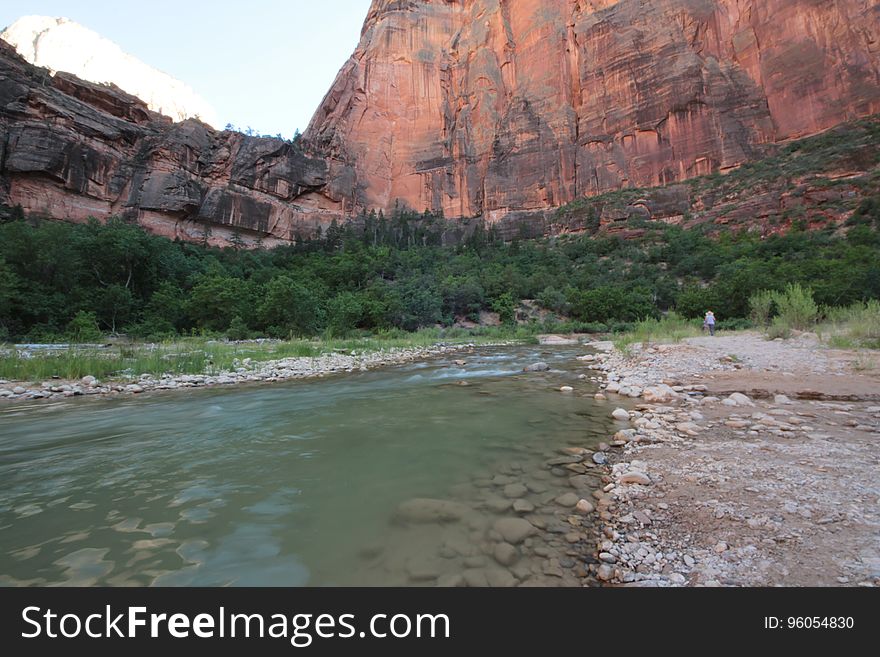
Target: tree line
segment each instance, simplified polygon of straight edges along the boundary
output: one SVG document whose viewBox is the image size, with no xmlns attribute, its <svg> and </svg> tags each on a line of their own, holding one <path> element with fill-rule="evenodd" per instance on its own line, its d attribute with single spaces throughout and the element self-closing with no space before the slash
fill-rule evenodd
<svg viewBox="0 0 880 657">
<path fill-rule="evenodd" d="M 808 285 L 821 306 L 842 306 L 880 297 L 880 204 L 874 199 L 864 204 L 846 229 L 811 232 L 798 228 L 765 239 L 746 233 L 707 234 L 704 230 L 652 225 L 641 239 L 627 241 L 615 236 L 591 235 L 506 243 L 481 227 L 454 246 L 444 246 L 443 235 L 455 227 L 440 216 L 396 210 L 390 215 L 364 215 L 354 225 L 333 225 L 323 237 L 269 250 L 221 249 L 157 237 L 122 219 L 80 224 L 41 220 L 7 212 L 0 228 L 0 340 L 39 341 L 94 338 L 108 332 L 152 339 L 197 333 L 233 338 L 338 335 L 450 325 L 461 319 L 478 320 L 482 312 L 496 312 L 503 322 L 514 323 L 521 300 L 531 299 L 576 330 L 607 330 L 673 310 L 687 317 L 700 317 L 710 308 L 723 322 L 742 323 L 750 314 L 749 300 L 760 290 L 782 290 L 792 282 Z"/>
</svg>

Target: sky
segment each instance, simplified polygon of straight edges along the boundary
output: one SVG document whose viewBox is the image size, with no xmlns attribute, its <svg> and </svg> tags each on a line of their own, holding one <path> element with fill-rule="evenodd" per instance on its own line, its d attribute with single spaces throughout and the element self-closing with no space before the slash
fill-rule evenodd
<svg viewBox="0 0 880 657">
<path fill-rule="evenodd" d="M 252 128 L 259 133 L 291 137 L 296 129 L 303 131 L 341 68 L 356 47 L 371 0 L 249 0 L 245 2 L 229 0 L 194 1 L 186 0 L 152 0 L 148 3 L 127 3 L 114 0 L 4 0 L 0 5 L 0 30 L 26 14 L 69 18 L 115 42 L 126 52 L 185 83 L 215 108 L 223 125 L 230 123 L 241 129 Z"/>
</svg>

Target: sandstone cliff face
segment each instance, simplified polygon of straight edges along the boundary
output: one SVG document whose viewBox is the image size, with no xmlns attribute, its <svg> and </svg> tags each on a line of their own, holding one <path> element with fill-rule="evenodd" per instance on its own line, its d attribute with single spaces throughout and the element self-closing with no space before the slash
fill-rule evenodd
<svg viewBox="0 0 880 657">
<path fill-rule="evenodd" d="M 358 48 L 340 73 L 305 135 L 329 156 L 352 165 L 357 173 L 359 206 L 385 208 L 400 201 L 416 209 L 442 210 L 448 217 L 481 215 L 494 222 L 514 212 L 544 209 L 609 190 L 667 184 L 710 172 L 732 168 L 761 155 L 766 144 L 821 131 L 842 121 L 880 111 L 880 4 L 865 0 L 373 0 Z"/>
<path fill-rule="evenodd" d="M 183 82 L 151 67 L 125 52 L 111 41 L 69 19 L 40 16 L 25 16 L 1 32 L 0 37 L 15 48 L 27 62 L 54 72 L 60 71 L 75 75 L 81 79 L 101 84 L 113 84 L 145 101 L 150 109 L 178 121 L 194 117 L 216 128 L 220 126 L 215 110 Z"/>
<path fill-rule="evenodd" d="M 345 195 L 338 190 L 350 187 L 348 169 L 306 155 L 287 142 L 216 131 L 196 119 L 176 123 L 149 110 L 144 102 L 113 87 L 93 84 L 63 73 L 53 76 L 26 63 L 0 40 L 0 204 L 21 205 L 26 212 L 77 221 L 117 215 L 133 219 L 157 233 L 176 238 L 226 244 L 237 231 L 246 242 L 262 240 L 268 245 L 319 234 L 334 218 L 341 218 L 347 209 Z"/>
<path fill-rule="evenodd" d="M 165 236 L 224 244 L 238 231 L 246 241 L 270 245 L 320 233 L 331 223 L 370 209 L 389 209 L 399 202 L 417 210 L 441 210 L 449 218 L 481 216 L 507 238 L 586 229 L 585 215 L 557 216 L 554 207 L 611 190 L 668 185 L 632 207 L 596 206 L 603 227 L 613 230 L 631 215 L 678 223 L 696 212 L 707 222 L 740 224 L 783 216 L 789 204 L 787 183 L 747 199 L 742 191 L 726 206 L 674 185 L 700 174 L 733 169 L 788 139 L 819 132 L 848 119 L 880 112 L 880 3 L 863 0 L 374 0 L 357 50 L 339 74 L 306 133 L 306 153 L 285 142 L 216 131 L 196 119 L 175 124 L 121 90 L 34 68 L 0 40 L 0 202 L 56 218 L 78 220 L 122 214 Z M 796 197 L 834 205 L 807 183 Z M 835 208 L 815 220 L 834 222 L 845 217 Z"/>
</svg>

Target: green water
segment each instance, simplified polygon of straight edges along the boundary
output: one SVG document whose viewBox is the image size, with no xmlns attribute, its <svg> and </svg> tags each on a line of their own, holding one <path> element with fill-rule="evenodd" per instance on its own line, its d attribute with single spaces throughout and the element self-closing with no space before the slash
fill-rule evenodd
<svg viewBox="0 0 880 657">
<path fill-rule="evenodd" d="M 391 369 L 287 384 L 176 392 L 114 399 L 77 399 L 54 404 L 7 405 L 0 407 L 0 585 L 254 585 L 259 586 L 431 584 L 432 577 L 412 577 L 412 559 L 428 559 L 434 568 L 450 574 L 474 564 L 486 551 L 492 517 L 514 513 L 485 506 L 504 497 L 486 481 L 496 476 L 539 483 L 527 498 L 553 523 L 549 499 L 568 487 L 567 479 L 544 464 L 566 446 L 592 446 L 609 435 L 608 410 L 592 400 L 593 385 L 578 379 L 577 348 L 520 347 L 478 350 L 473 353 Z M 471 521 L 468 526 L 401 526 L 393 520 L 397 504 L 414 497 L 453 499 L 472 506 L 485 521 Z M 523 375 L 522 367 L 537 360 L 549 362 L 553 372 Z M 575 386 L 575 394 L 561 394 L 558 389 L 563 384 Z"/>
</svg>

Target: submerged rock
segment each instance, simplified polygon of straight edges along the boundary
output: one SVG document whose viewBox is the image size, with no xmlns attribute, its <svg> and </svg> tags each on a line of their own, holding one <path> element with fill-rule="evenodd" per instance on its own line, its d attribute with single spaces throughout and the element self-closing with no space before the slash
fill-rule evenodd
<svg viewBox="0 0 880 657">
<path fill-rule="evenodd" d="M 422 524 L 458 522 L 470 513 L 471 509 L 463 504 L 446 500 L 422 498 L 417 498 L 404 502 L 398 506 L 395 516 L 397 520 L 408 523 Z"/>
<path fill-rule="evenodd" d="M 496 521 L 493 527 L 503 538 L 506 542 L 515 545 L 522 543 L 525 539 L 535 534 L 537 530 L 533 525 L 526 520 L 519 518 L 503 518 Z"/>
</svg>

